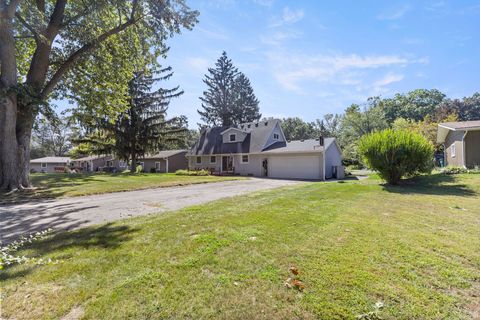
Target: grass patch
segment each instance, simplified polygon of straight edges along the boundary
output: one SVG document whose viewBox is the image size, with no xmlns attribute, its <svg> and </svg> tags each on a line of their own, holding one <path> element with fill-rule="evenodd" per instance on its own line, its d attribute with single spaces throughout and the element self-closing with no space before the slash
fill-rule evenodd
<svg viewBox="0 0 480 320">
<path fill-rule="evenodd" d="M 145 173 L 135 174 L 125 173 L 109 174 L 105 173 L 93 174 L 31 174 L 31 181 L 35 189 L 10 194 L 0 193 L 0 203 L 9 203 L 34 199 L 66 197 L 80 196 L 115 192 L 184 185 L 240 179 L 245 179 L 241 177 L 198 176 L 184 176 L 171 173 L 157 174 L 159 173 Z"/>
<path fill-rule="evenodd" d="M 81 307 L 84 319 L 160 319 L 169 318 L 208 319 L 212 318 L 229 319 L 353 319 L 358 315 L 376 312 L 375 303 L 384 305 L 378 312 L 383 319 L 469 319 L 478 317 L 480 278 L 480 175 L 435 175 L 420 177 L 395 187 L 386 187 L 376 179 L 338 183 L 313 183 L 223 200 L 153 217 L 144 217 L 68 232 L 59 233 L 32 245 L 24 251 L 25 255 L 62 260 L 62 264 L 39 266 L 15 266 L 2 271 L 2 311 L 5 318 L 30 319 L 59 318 Z M 283 286 L 292 265 L 298 266 L 305 289 L 303 293 Z M 452 209 L 455 205 L 465 210 Z"/>
</svg>

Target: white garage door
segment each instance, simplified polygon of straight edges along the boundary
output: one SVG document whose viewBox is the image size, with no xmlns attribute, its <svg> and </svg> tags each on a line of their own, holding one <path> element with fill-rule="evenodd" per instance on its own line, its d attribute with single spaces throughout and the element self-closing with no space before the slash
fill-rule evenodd
<svg viewBox="0 0 480 320">
<path fill-rule="evenodd" d="M 268 160 L 268 176 L 274 178 L 301 179 L 321 179 L 321 156 L 319 155 L 300 155 L 298 156 L 271 156 Z"/>
</svg>

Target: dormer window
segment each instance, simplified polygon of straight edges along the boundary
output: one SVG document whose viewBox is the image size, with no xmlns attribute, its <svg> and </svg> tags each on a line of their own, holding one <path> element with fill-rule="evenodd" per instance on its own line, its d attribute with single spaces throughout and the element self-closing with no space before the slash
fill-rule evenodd
<svg viewBox="0 0 480 320">
<path fill-rule="evenodd" d="M 274 133 L 273 136 L 274 140 L 279 140 L 279 134 L 278 133 Z"/>
<path fill-rule="evenodd" d="M 255 123 L 255 127 L 258 127 L 258 123 Z"/>
<path fill-rule="evenodd" d="M 231 142 L 235 142 L 236 140 L 236 134 L 230 134 L 229 137 L 229 141 Z"/>
<path fill-rule="evenodd" d="M 247 127 L 250 128 L 251 126 L 252 125 L 248 124 Z"/>
</svg>

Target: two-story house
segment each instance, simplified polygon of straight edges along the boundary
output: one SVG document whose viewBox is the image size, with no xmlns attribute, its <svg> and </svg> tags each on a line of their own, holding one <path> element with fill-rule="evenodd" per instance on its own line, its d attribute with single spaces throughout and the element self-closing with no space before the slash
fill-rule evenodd
<svg viewBox="0 0 480 320">
<path fill-rule="evenodd" d="M 266 120 L 227 127 L 213 127 L 202 130 L 199 140 L 187 154 L 189 170 L 195 170 L 206 169 L 219 174 L 235 174 L 252 176 L 278 178 L 322 180 L 334 177 L 343 178 L 343 172 L 341 151 L 334 138 L 324 138 L 296 141 L 287 141 L 281 127 L 281 121 L 277 119 Z"/>
</svg>

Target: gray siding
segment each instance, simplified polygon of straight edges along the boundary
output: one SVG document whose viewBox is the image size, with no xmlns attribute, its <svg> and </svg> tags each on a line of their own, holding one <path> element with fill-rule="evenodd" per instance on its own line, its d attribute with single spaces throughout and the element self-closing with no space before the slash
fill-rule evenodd
<svg viewBox="0 0 480 320">
<path fill-rule="evenodd" d="M 234 143 L 229 141 L 230 134 L 235 134 L 236 136 L 236 142 L 240 142 L 244 140 L 247 135 L 247 133 L 243 132 L 233 128 L 230 128 L 232 129 L 228 129 L 222 136 L 222 139 L 223 143 Z"/>
<path fill-rule="evenodd" d="M 264 155 L 249 155 L 249 163 L 241 163 L 242 155 L 234 155 L 234 163 L 235 173 L 246 176 L 263 176 L 262 163 L 263 159 L 268 158 Z"/>
<path fill-rule="evenodd" d="M 168 172 L 173 173 L 179 170 L 184 170 L 188 168 L 188 161 L 186 157 L 186 151 L 168 157 Z M 159 173 L 167 173 L 167 161 L 163 158 L 157 158 L 159 159 L 152 158 L 154 159 L 149 159 L 139 160 L 144 163 L 143 170 L 146 172 L 151 172 L 151 170 L 156 168 L 156 163 L 159 162 L 160 164 L 160 168 Z"/>
<path fill-rule="evenodd" d="M 61 171 L 55 171 L 55 168 L 59 168 L 58 169 L 67 167 L 68 165 L 65 163 L 47 163 L 47 167 L 46 168 L 42 168 L 40 163 L 30 163 L 30 168 L 31 172 L 33 170 L 37 173 L 48 173 L 63 172 Z"/>
<path fill-rule="evenodd" d="M 335 142 L 332 142 L 328 148 L 325 153 L 326 154 L 325 169 L 325 177 L 328 179 L 333 177 L 333 167 L 336 166 L 341 166 L 342 164 L 342 158 L 341 151 L 338 147 Z"/>
<path fill-rule="evenodd" d="M 450 131 L 446 138 L 445 143 L 445 160 L 447 166 L 459 166 L 459 167 L 464 165 L 463 158 L 463 146 L 462 139 L 465 131 Z M 452 145 L 455 145 L 455 156 L 452 155 Z"/>
<path fill-rule="evenodd" d="M 466 166 L 469 168 L 472 168 L 476 166 L 480 166 L 480 131 L 469 131 L 466 136 L 465 139 Z"/>
<path fill-rule="evenodd" d="M 277 124 L 272 131 L 269 136 L 265 145 L 265 146 L 262 147 L 265 148 L 271 145 L 276 142 L 281 142 L 285 141 L 285 138 L 282 131 L 280 127 L 280 123 L 277 123 Z M 278 134 L 279 135 L 279 139 L 277 140 L 274 139 L 274 134 Z"/>
</svg>

